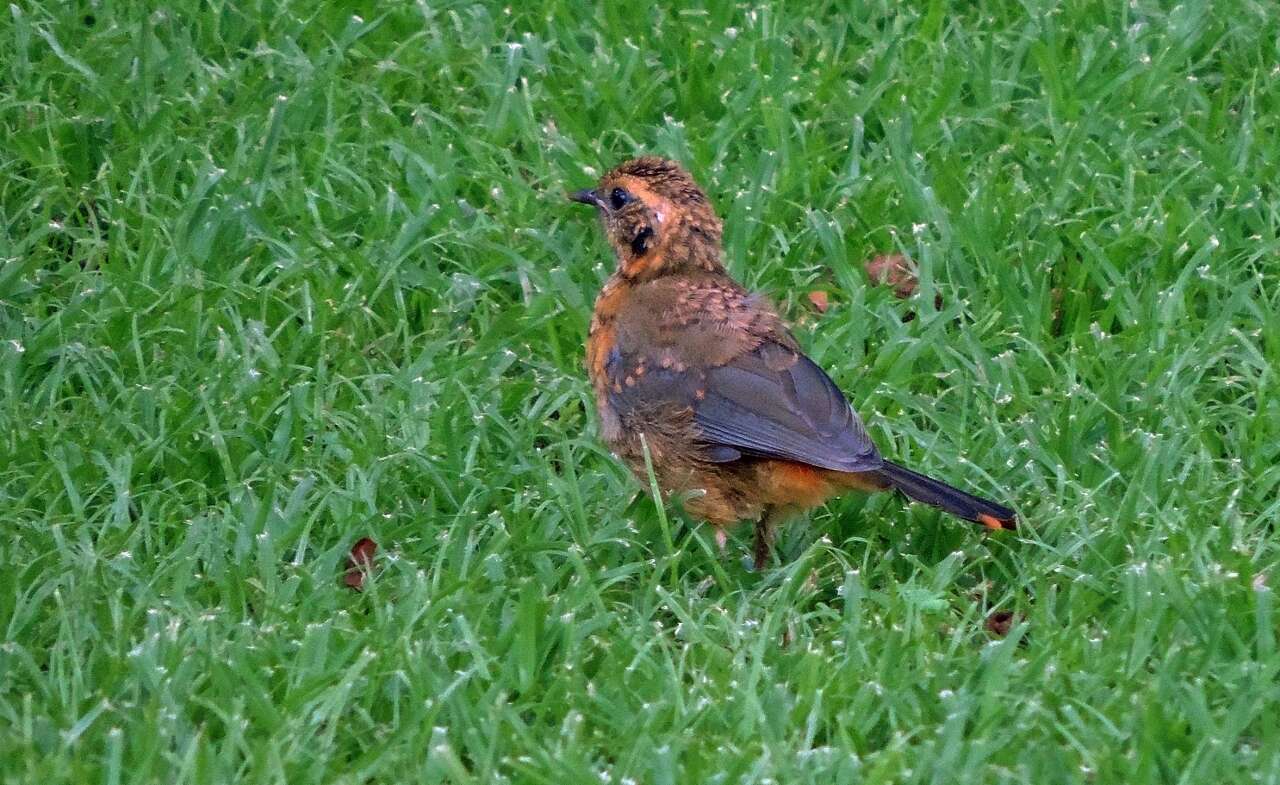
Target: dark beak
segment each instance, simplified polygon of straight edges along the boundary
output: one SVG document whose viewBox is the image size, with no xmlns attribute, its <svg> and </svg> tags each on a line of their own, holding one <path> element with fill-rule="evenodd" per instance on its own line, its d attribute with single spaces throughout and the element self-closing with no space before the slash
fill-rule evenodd
<svg viewBox="0 0 1280 785">
<path fill-rule="evenodd" d="M 572 201 L 601 208 L 604 206 L 596 190 L 592 189 L 585 189 L 569 194 L 568 198 Z"/>
</svg>

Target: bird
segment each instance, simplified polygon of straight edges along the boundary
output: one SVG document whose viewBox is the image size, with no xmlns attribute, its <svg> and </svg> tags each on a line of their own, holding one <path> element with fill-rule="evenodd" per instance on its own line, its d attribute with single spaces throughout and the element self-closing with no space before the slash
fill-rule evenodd
<svg viewBox="0 0 1280 785">
<path fill-rule="evenodd" d="M 571 193 L 569 200 L 594 207 L 617 264 L 595 301 L 585 348 L 585 366 L 594 392 L 600 435 L 609 448 L 644 484 L 651 471 L 664 495 L 681 497 L 686 512 L 712 525 L 723 554 L 729 527 L 749 520 L 754 525 L 753 564 L 757 572 L 767 566 L 776 529 L 783 521 L 847 491 L 894 492 L 993 530 L 1015 530 L 1018 522 L 1014 510 L 883 458 L 840 388 L 804 351 L 768 298 L 745 289 L 727 272 L 722 244 L 722 224 L 706 194 L 679 162 L 647 155 L 625 161 L 603 175 L 595 186 Z"/>
</svg>

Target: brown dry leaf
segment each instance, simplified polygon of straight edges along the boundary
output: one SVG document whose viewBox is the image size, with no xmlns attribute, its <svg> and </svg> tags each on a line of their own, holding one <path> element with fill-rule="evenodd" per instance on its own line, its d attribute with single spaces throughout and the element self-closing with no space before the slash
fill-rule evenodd
<svg viewBox="0 0 1280 785">
<path fill-rule="evenodd" d="M 807 297 L 809 301 L 818 313 L 822 314 L 826 313 L 829 307 L 829 300 L 828 293 L 823 290 L 813 290 L 808 293 Z"/>
<path fill-rule="evenodd" d="M 985 624 L 985 629 L 990 633 L 999 637 L 1005 637 L 1008 633 L 1014 623 L 1021 620 L 1020 618 L 1016 619 L 1014 613 L 1010 611 L 997 611 L 988 615 Z"/>
<path fill-rule="evenodd" d="M 356 542 L 351 549 L 348 560 L 350 566 L 344 577 L 344 583 L 349 587 L 361 591 L 365 577 L 373 569 L 373 560 L 378 546 L 374 540 L 366 537 Z"/>
<path fill-rule="evenodd" d="M 918 278 L 913 264 L 904 254 L 880 254 L 865 263 L 864 269 L 873 284 L 892 287 L 896 296 L 901 299 L 906 299 L 912 296 L 918 287 Z"/>
</svg>

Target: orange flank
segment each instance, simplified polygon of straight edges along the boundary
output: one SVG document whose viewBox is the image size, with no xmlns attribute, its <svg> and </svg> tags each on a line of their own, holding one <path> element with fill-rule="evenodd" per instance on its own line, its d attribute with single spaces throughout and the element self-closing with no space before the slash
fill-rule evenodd
<svg viewBox="0 0 1280 785">
<path fill-rule="evenodd" d="M 833 494 L 835 490 L 826 475 L 825 471 L 809 465 L 786 461 L 770 461 L 765 469 L 763 480 L 767 487 L 768 495 L 775 504 L 809 506 L 820 504 Z"/>
</svg>

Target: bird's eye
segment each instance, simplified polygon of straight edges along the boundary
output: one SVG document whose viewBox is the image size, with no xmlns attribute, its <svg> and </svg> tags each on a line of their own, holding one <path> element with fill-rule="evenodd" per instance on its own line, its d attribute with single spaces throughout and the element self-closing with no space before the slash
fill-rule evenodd
<svg viewBox="0 0 1280 785">
<path fill-rule="evenodd" d="M 633 199 L 631 195 L 621 188 L 614 188 L 610 195 L 611 207 L 616 210 L 620 209 Z"/>
</svg>

